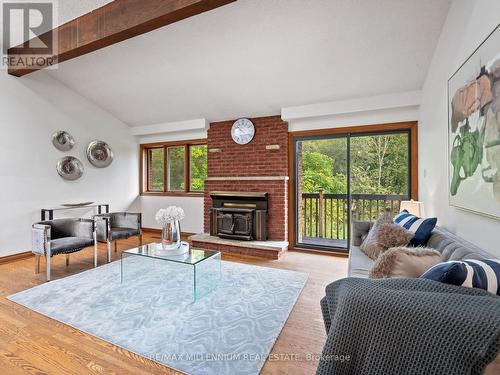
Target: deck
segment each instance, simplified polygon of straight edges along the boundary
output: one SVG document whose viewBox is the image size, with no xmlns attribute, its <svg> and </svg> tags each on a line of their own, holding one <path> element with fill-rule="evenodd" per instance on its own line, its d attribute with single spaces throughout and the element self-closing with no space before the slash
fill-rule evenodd
<svg viewBox="0 0 500 375">
<path fill-rule="evenodd" d="M 407 200 L 408 196 L 402 195 L 358 194 L 334 194 L 326 193 L 322 190 L 318 193 L 302 193 L 302 198 L 298 203 L 298 224 L 302 237 L 301 244 L 312 247 L 338 249 L 348 249 L 347 241 L 349 228 L 349 221 L 374 221 L 382 211 L 387 210 L 394 216 L 399 212 L 401 200 Z"/>
<path fill-rule="evenodd" d="M 341 249 L 346 249 L 347 251 L 347 241 L 345 240 L 333 239 L 314 237 L 303 237 L 302 240 L 302 244 L 306 245 L 317 246 L 334 248 Z"/>
</svg>

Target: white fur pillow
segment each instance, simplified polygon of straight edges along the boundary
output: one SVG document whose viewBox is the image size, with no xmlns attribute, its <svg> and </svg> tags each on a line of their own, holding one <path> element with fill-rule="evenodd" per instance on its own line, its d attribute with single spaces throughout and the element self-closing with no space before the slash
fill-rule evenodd
<svg viewBox="0 0 500 375">
<path fill-rule="evenodd" d="M 433 249 L 419 247 L 415 248 L 399 247 L 395 247 L 389 249 L 379 256 L 375 262 L 370 273 L 370 278 L 418 278 L 429 269 L 435 265 L 442 262 L 441 254 L 437 251 Z"/>
<path fill-rule="evenodd" d="M 388 212 L 384 212 L 375 223 L 369 232 L 367 236 L 361 245 L 360 248 L 366 255 L 372 259 L 376 259 L 383 252 L 392 247 L 403 246 L 407 245 L 413 237 L 413 233 L 402 227 L 394 223 L 389 213 Z"/>
</svg>

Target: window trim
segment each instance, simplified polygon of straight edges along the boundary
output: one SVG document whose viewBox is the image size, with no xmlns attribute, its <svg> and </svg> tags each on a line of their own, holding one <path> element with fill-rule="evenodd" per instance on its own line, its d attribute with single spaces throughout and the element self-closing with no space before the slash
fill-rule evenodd
<svg viewBox="0 0 500 375">
<path fill-rule="evenodd" d="M 140 155 L 139 162 L 140 172 L 139 181 L 140 195 L 145 196 L 183 196 L 202 197 L 205 193 L 202 191 L 191 191 L 191 181 L 190 148 L 192 146 L 208 145 L 207 139 L 194 139 L 192 140 L 149 143 L 140 145 Z M 185 180 L 184 185 L 184 191 L 168 191 L 168 147 L 184 147 L 184 176 Z M 149 150 L 156 148 L 164 148 L 164 165 L 163 169 L 164 183 L 164 191 L 154 191 L 150 190 L 150 169 Z"/>
</svg>

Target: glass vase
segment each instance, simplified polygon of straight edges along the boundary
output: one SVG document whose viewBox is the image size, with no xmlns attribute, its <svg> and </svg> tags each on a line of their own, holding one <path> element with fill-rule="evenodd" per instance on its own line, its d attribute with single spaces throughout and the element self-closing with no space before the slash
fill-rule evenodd
<svg viewBox="0 0 500 375">
<path fill-rule="evenodd" d="M 178 249 L 181 245 L 181 239 L 180 222 L 178 220 L 165 224 L 162 229 L 162 246 L 163 250 L 173 250 Z"/>
</svg>

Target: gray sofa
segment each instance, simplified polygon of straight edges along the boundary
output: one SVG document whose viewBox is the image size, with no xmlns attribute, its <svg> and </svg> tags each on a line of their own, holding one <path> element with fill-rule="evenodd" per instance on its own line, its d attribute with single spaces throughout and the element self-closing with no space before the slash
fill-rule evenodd
<svg viewBox="0 0 500 375">
<path fill-rule="evenodd" d="M 334 355 L 338 354 L 338 348 L 335 344 L 343 343 L 349 335 L 339 337 L 336 331 L 330 331 L 330 326 L 332 323 L 332 314 L 335 315 L 336 323 L 342 322 L 339 312 L 332 308 L 327 298 L 338 297 L 339 293 L 334 292 L 342 289 L 345 293 L 349 289 L 343 284 L 369 283 L 373 283 L 372 287 L 382 287 L 386 284 L 397 283 L 417 284 L 428 280 L 414 279 L 396 279 L 374 280 L 344 279 L 333 283 L 326 287 L 326 292 L 327 296 L 322 299 L 321 304 L 325 325 L 328 336 L 323 352 L 323 357 L 327 358 L 330 355 Z M 482 259 L 495 258 L 495 257 L 474 245 L 440 227 L 436 227 L 433 232 L 427 246 L 436 249 L 441 253 L 444 260 Z M 373 223 L 369 222 L 354 222 L 352 228 L 352 235 L 348 267 L 348 276 L 355 278 L 367 278 L 374 262 L 360 250 L 360 246 L 362 242 L 366 237 Z M 359 292 L 353 291 L 351 298 L 353 312 L 345 314 L 349 317 L 356 316 L 357 312 L 366 310 L 368 306 L 373 306 L 378 303 L 381 310 L 388 308 L 394 308 L 396 305 L 384 302 L 384 298 L 388 298 L 391 294 L 386 291 L 376 297 L 372 290 L 368 290 L 369 286 L 362 286 Z M 317 375 L 335 374 L 342 373 L 361 373 L 348 368 L 347 366 L 334 370 L 335 365 L 339 368 L 337 361 L 329 361 L 322 360 L 318 366 Z M 489 363 L 484 372 L 485 375 L 489 375 L 500 374 L 500 354 L 498 354 L 493 362 Z M 405 304 L 405 308 L 410 310 L 410 314 L 416 312 L 418 317 L 414 321 L 421 321 L 426 314 L 418 311 L 418 307 L 409 309 L 409 304 Z M 365 365 L 369 362 L 370 358 L 361 352 L 355 359 L 356 365 L 366 360 Z M 359 321 L 351 321 L 348 327 L 350 331 L 353 324 L 360 327 L 365 326 L 371 326 L 366 324 L 366 319 Z M 394 373 L 402 373 L 397 371 L 389 364 L 385 372 L 387 374 Z M 432 373 L 439 373 L 448 374 L 449 372 L 437 366 Z M 360 336 L 356 336 L 354 340 L 358 351 L 360 343 L 355 340 Z M 443 289 L 457 287 L 441 284 Z M 345 303 L 335 305 L 338 306 L 349 307 L 349 303 Z M 411 331 L 411 329 L 401 333 L 399 339 L 401 342 L 401 336 Z M 463 322 L 463 316 L 459 314 L 458 322 Z M 430 306 L 433 304 L 422 303 L 420 307 Z M 440 287 L 437 283 L 428 285 L 436 288 Z M 475 324 L 482 320 L 478 314 L 478 319 L 472 323 Z M 363 291 L 367 291 L 369 297 L 361 295 Z M 374 319 L 374 323 L 384 321 L 380 319 Z M 359 309 L 359 303 L 365 304 L 362 309 Z M 466 290 L 462 292 L 465 294 L 474 292 Z M 421 373 L 412 368 L 412 373 Z M 423 295 L 428 296 L 433 293 L 424 293 Z M 457 304 L 449 305 L 454 309 Z M 376 298 L 367 304 L 367 300 Z M 370 369 L 372 373 L 380 373 L 371 369 Z M 360 301 L 353 301 L 357 296 Z M 389 357 L 394 361 L 394 354 Z M 390 360 L 383 363 L 391 364 Z M 381 315 L 380 310 L 376 314 Z M 377 331 L 377 335 L 380 335 L 380 331 Z M 386 346 L 382 345 L 379 347 L 383 348 Z M 360 342 L 364 340 L 360 338 Z M 398 349 L 397 353 L 401 353 Z"/>
<path fill-rule="evenodd" d="M 495 257 L 474 245 L 440 227 L 436 227 L 432 233 L 427 246 L 435 249 L 441 253 L 444 261 L 452 260 L 475 259 L 486 259 Z M 356 277 L 367 278 L 374 262 L 360 249 L 360 245 L 366 237 L 373 223 L 369 222 L 353 222 L 351 245 L 349 253 L 348 272 L 348 277 Z"/>
</svg>

